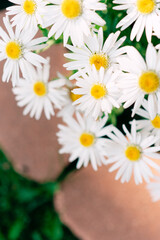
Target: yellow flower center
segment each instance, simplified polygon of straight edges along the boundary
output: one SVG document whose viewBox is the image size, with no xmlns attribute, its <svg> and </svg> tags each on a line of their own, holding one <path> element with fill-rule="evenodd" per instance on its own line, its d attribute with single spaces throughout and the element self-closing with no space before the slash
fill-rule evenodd
<svg viewBox="0 0 160 240">
<path fill-rule="evenodd" d="M 155 92 L 159 87 L 160 81 L 158 75 L 156 73 L 149 71 L 150 72 L 146 72 L 141 75 L 139 79 L 139 86 L 144 92 L 149 93 Z"/>
<path fill-rule="evenodd" d="M 107 90 L 105 86 L 106 85 L 100 84 L 96 84 L 92 86 L 91 91 L 90 91 L 92 96 L 96 99 L 98 99 L 102 98 L 107 94 Z"/>
<path fill-rule="evenodd" d="M 109 62 L 107 57 L 103 54 L 95 54 L 91 56 L 89 60 L 91 66 L 92 65 L 94 64 L 97 70 L 98 70 L 102 67 L 106 68 L 104 69 L 108 68 Z"/>
<path fill-rule="evenodd" d="M 136 5 L 137 3 L 137 8 L 140 13 L 145 14 L 150 14 L 152 11 L 153 13 L 153 11 L 155 7 L 155 1 L 153 0 L 137 0 L 137 1 Z"/>
<path fill-rule="evenodd" d="M 151 121 L 151 122 L 154 128 L 156 128 L 160 129 L 160 115 L 158 115 L 152 120 Z"/>
<path fill-rule="evenodd" d="M 141 155 L 140 149 L 136 146 L 131 145 L 127 147 L 125 151 L 125 156 L 131 161 L 135 161 L 139 160 L 139 159 Z"/>
<path fill-rule="evenodd" d="M 79 99 L 82 95 L 76 94 L 74 94 L 71 90 L 70 93 L 70 98 L 72 101 L 73 102 Z M 72 88 L 72 90 L 73 90 L 73 89 Z"/>
<path fill-rule="evenodd" d="M 39 81 L 35 83 L 33 87 L 34 93 L 39 96 L 44 96 L 45 95 L 47 91 L 46 86 L 44 82 Z"/>
<path fill-rule="evenodd" d="M 64 16 L 70 19 L 72 19 L 78 17 L 81 13 L 81 5 L 79 0 L 63 0 L 62 4 L 61 5 L 61 10 Z"/>
<path fill-rule="evenodd" d="M 34 0 L 25 0 L 23 4 L 23 8 L 26 13 L 30 15 L 34 14 L 36 9 L 36 4 Z"/>
<path fill-rule="evenodd" d="M 16 43 L 18 42 L 13 41 L 9 42 L 6 46 L 6 53 L 8 57 L 15 60 L 15 59 L 19 59 L 21 55 L 22 52 L 20 44 Z"/>
<path fill-rule="evenodd" d="M 93 134 L 87 133 L 82 133 L 79 139 L 79 140 L 82 146 L 83 145 L 85 147 L 91 147 L 89 146 L 93 145 L 95 138 Z"/>
</svg>

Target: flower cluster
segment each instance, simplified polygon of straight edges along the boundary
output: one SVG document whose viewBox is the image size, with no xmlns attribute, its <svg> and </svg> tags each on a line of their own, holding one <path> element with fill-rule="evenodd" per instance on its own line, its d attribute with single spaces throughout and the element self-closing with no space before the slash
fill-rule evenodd
<svg viewBox="0 0 160 240">
<path fill-rule="evenodd" d="M 94 170 L 98 170 L 99 166 L 111 164 L 109 171 L 117 171 L 115 179 L 121 179 L 122 183 L 130 181 L 132 175 L 136 184 L 146 181 L 153 194 L 154 200 L 160 199 L 160 183 L 149 183 L 151 178 L 155 179 L 155 172 L 160 173 L 160 46 L 159 42 L 160 34 L 160 4 L 158 0 L 113 0 L 113 3 L 107 4 L 98 0 L 10 0 L 14 5 L 7 8 L 6 16 L 3 20 L 7 33 L 0 26 L 0 61 L 5 60 L 2 82 L 12 81 L 13 89 L 12 89 L 19 107 L 24 107 L 23 114 L 28 114 L 38 120 L 41 116 L 43 111 L 47 119 L 54 115 L 57 108 L 57 116 L 62 118 L 64 124 L 59 124 L 58 140 L 61 146 L 60 153 L 70 153 L 69 162 L 77 160 L 77 168 L 87 167 L 90 162 Z M 59 72 L 56 80 L 50 77 L 50 62 L 49 57 L 45 59 L 37 53 L 43 51 L 49 47 L 51 42 L 56 44 L 57 40 L 62 41 L 68 52 L 63 55 L 69 61 L 63 65 L 68 70 L 74 71 L 68 79 Z M 132 122 L 128 122 L 124 120 L 121 132 L 115 125 L 118 113 L 127 108 L 131 109 Z M 117 31 L 113 30 L 114 24 L 110 26 L 105 17 L 111 12 L 117 15 L 115 9 L 120 13 L 116 19 L 116 28 L 122 28 Z M 46 36 L 36 38 L 37 33 L 40 28 Z M 128 29 L 123 35 L 123 31 L 130 26 L 131 30 L 130 39 L 128 37 Z M 126 15 L 121 19 L 122 13 L 126 9 Z M 157 41 L 152 41 L 153 37 Z"/>
</svg>

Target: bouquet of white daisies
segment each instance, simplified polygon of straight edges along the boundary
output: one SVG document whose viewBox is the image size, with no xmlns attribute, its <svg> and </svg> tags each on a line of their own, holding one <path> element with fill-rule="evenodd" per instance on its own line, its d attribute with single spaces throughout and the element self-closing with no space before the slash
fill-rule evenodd
<svg viewBox="0 0 160 240">
<path fill-rule="evenodd" d="M 15 5 L 6 9 L 6 16 L 3 20 L 6 31 L 0 27 L 0 61 L 5 60 L 2 79 L 3 82 L 12 81 L 13 89 L 18 107 L 24 107 L 23 114 L 28 114 L 38 120 L 43 112 L 48 120 L 56 113 L 65 123 L 58 125 L 59 131 L 57 135 L 61 147 L 60 154 L 70 154 L 69 161 L 77 161 L 77 168 L 91 164 L 94 170 L 98 170 L 98 166 L 110 165 L 109 172 L 116 171 L 116 180 L 120 179 L 122 183 L 130 181 L 132 174 L 136 184 L 146 181 L 154 200 L 160 200 L 160 153 L 160 17 L 160 0 L 108 0 L 107 2 L 98 0 L 8 0 Z M 64 66 L 67 70 L 71 70 L 72 74 L 69 79 L 58 73 L 57 78 L 53 80 L 49 73 L 50 69 L 49 56 L 46 60 L 38 54 L 61 41 L 68 51 L 64 56 L 69 60 Z M 39 29 L 44 36 L 39 38 L 35 37 Z M 156 179 L 150 184 L 150 179 Z"/>
</svg>

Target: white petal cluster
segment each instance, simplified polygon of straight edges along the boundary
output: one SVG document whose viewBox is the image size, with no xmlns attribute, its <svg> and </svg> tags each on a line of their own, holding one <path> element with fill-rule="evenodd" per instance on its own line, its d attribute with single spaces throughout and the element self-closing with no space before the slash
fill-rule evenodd
<svg viewBox="0 0 160 240">
<path fill-rule="evenodd" d="M 105 136 L 106 132 L 106 128 L 104 128 L 104 126 L 106 122 L 106 118 L 100 119 L 99 121 L 95 121 L 91 118 L 90 117 L 86 118 L 81 115 L 80 113 L 76 113 L 76 119 L 70 116 L 66 117 L 64 121 L 66 125 L 59 124 L 58 126 L 60 130 L 57 134 L 59 143 L 63 146 L 60 150 L 60 153 L 66 153 L 70 154 L 69 161 L 71 162 L 77 159 L 78 159 L 77 166 L 78 169 L 82 166 L 87 167 L 90 162 L 94 170 L 97 170 L 99 165 L 100 166 L 106 163 L 105 152 L 105 147 L 107 144 L 108 140 L 102 137 Z"/>
<path fill-rule="evenodd" d="M 84 41 L 84 37 L 90 35 L 91 31 L 91 28 L 92 24 L 96 24 L 102 27 L 105 23 L 105 21 L 94 11 L 99 10 L 106 10 L 106 4 L 102 3 L 98 0 L 82 0 L 84 1 L 76 0 L 50 0 L 51 5 L 47 6 L 46 9 L 46 14 L 44 14 L 44 22 L 43 27 L 45 27 L 52 26 L 49 32 L 48 36 L 49 38 L 54 35 L 55 39 L 58 39 L 61 35 L 63 32 L 63 39 L 64 45 L 66 45 L 68 41 L 69 37 L 70 37 L 73 44 L 73 45 L 82 46 Z"/>
<path fill-rule="evenodd" d="M 43 15 L 45 11 L 45 6 L 47 5 L 47 1 L 41 0 L 8 0 L 11 2 L 15 4 L 17 4 L 16 5 L 8 7 L 6 10 L 7 10 L 7 13 L 5 13 L 9 16 L 16 15 L 10 20 L 14 23 L 12 25 L 17 27 L 20 30 L 25 29 L 27 32 L 29 28 L 31 32 L 32 31 L 38 31 L 38 24 L 44 25 L 43 24 Z"/>
<path fill-rule="evenodd" d="M 156 136 L 159 140 L 157 143 L 158 146 L 160 146 L 160 105 L 160 100 L 157 101 L 157 104 L 154 105 L 155 113 L 155 117 L 153 120 L 152 117 L 149 111 L 149 103 L 144 98 L 143 104 L 142 102 L 142 107 L 138 110 L 136 114 L 144 119 L 138 120 L 136 122 L 138 131 L 139 130 L 143 130 L 147 135 L 151 135 L 149 134 Z"/>
<path fill-rule="evenodd" d="M 120 34 L 120 30 L 115 33 L 111 33 L 104 42 L 103 32 L 102 28 L 100 28 L 97 34 L 93 32 L 92 34 L 85 38 L 84 45 L 80 48 L 70 45 L 66 45 L 67 48 L 73 52 L 74 53 L 68 53 L 64 54 L 65 57 L 74 61 L 69 62 L 63 65 L 67 68 L 67 70 L 83 70 L 84 72 L 88 72 L 88 68 L 91 68 L 93 64 L 96 68 L 98 70 L 102 67 L 104 67 L 106 71 L 111 67 L 115 69 L 118 68 L 118 64 L 117 59 L 119 57 L 124 53 L 125 53 L 125 48 L 123 47 L 119 48 L 123 43 L 126 37 L 123 37 L 118 40 L 117 40 Z M 70 79 L 72 79 L 77 76 L 80 75 L 80 71 L 79 72 L 71 76 Z"/>
<path fill-rule="evenodd" d="M 126 10 L 127 14 L 117 25 L 117 28 L 121 27 L 121 31 L 125 30 L 127 28 L 131 25 L 134 24 L 131 31 L 130 39 L 133 40 L 136 36 L 136 41 L 140 41 L 140 40 L 145 29 L 146 37 L 148 42 L 151 42 L 151 38 L 153 34 L 154 31 L 158 37 L 158 34 L 160 37 L 160 31 L 159 27 L 160 21 L 160 14 L 159 7 L 160 9 L 160 4 L 159 0 L 114 0 L 113 3 L 118 5 L 113 7 L 113 9 L 118 10 Z"/>
<path fill-rule="evenodd" d="M 92 67 L 94 68 L 88 70 L 88 74 L 83 73 L 81 77 L 77 78 L 76 86 L 77 84 L 78 88 L 74 89 L 73 92 L 76 94 L 82 95 L 82 96 L 72 104 L 78 104 L 79 107 L 81 111 L 85 112 L 86 115 L 90 115 L 95 119 L 96 119 L 101 116 L 104 111 L 105 114 L 107 118 L 110 112 L 111 113 L 113 107 L 119 108 L 120 107 L 117 100 L 119 95 L 119 92 L 117 87 L 116 86 L 115 82 L 117 78 L 117 74 L 116 73 L 112 73 L 111 68 L 110 71 L 105 72 L 104 68 L 102 68 L 98 71 L 96 70 L 94 66 Z"/>
<path fill-rule="evenodd" d="M 107 154 L 108 158 L 107 163 L 112 165 L 109 170 L 110 172 L 118 170 L 115 178 L 116 180 L 121 179 L 121 183 L 128 182 L 133 174 L 134 178 L 136 184 L 142 183 L 143 179 L 147 182 L 154 176 L 151 170 L 153 168 L 159 171 L 160 167 L 154 160 L 160 160 L 160 156 L 158 152 L 160 150 L 160 146 L 156 147 L 152 146 L 160 139 L 156 137 L 151 135 L 147 137 L 142 133 L 136 129 L 136 121 L 134 120 L 131 125 L 131 132 L 128 131 L 124 124 L 123 127 L 125 134 L 124 136 L 116 127 L 112 126 L 107 134 L 107 135 L 111 140 L 112 142 L 107 144 L 111 146 L 107 148 Z"/>
<path fill-rule="evenodd" d="M 44 48 L 47 44 L 40 44 L 46 42 L 48 38 L 44 37 L 33 39 L 35 35 L 36 34 L 32 32 L 20 31 L 16 28 L 15 34 L 14 32 L 8 18 L 4 16 L 3 21 L 5 26 L 8 32 L 8 35 L 0 26 L 0 61 L 5 60 L 6 60 L 4 66 L 2 80 L 3 82 L 7 82 L 11 79 L 13 86 L 15 86 L 19 81 L 20 70 L 24 77 L 25 77 L 29 74 L 31 65 L 33 65 L 37 67 L 41 67 L 41 63 L 47 63 L 47 60 L 42 57 L 39 55 L 33 52 L 35 50 Z"/>
<path fill-rule="evenodd" d="M 23 113 L 25 115 L 29 114 L 31 118 L 35 117 L 36 120 L 40 119 L 43 109 L 47 119 L 51 119 L 51 116 L 55 115 L 54 108 L 54 107 L 60 109 L 61 109 L 62 104 L 65 100 L 66 96 L 66 91 L 64 88 L 65 84 L 65 80 L 64 79 L 60 79 L 49 81 L 49 73 L 50 65 L 49 63 L 44 65 L 42 69 L 40 68 L 35 69 L 30 67 L 30 72 L 31 76 L 26 79 L 20 79 L 20 81 L 18 85 L 12 89 L 19 107 L 25 107 Z"/>
<path fill-rule="evenodd" d="M 155 48 L 152 44 L 148 44 L 146 52 L 146 62 L 143 58 L 139 52 L 133 47 L 127 47 L 127 54 L 119 59 L 120 68 L 123 72 L 121 73 L 117 82 L 117 85 L 121 92 L 121 96 L 118 101 L 124 103 L 124 108 L 129 108 L 133 103 L 134 105 L 132 113 L 132 118 L 141 105 L 144 98 L 147 97 L 148 101 L 148 110 L 152 119 L 155 117 L 155 107 L 157 104 L 157 99 L 160 94 L 160 51 L 157 52 Z"/>
</svg>

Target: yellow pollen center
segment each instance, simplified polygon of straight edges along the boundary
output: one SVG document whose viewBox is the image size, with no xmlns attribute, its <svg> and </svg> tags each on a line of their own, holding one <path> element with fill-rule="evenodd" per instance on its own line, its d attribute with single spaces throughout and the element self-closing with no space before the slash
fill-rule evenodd
<svg viewBox="0 0 160 240">
<path fill-rule="evenodd" d="M 9 58 L 14 59 L 19 59 L 20 55 L 21 57 L 22 50 L 21 52 L 21 47 L 17 42 L 13 41 L 11 42 L 9 42 L 6 46 L 6 53 Z"/>
<path fill-rule="evenodd" d="M 136 1 L 138 11 L 142 13 L 143 14 L 150 14 L 152 11 L 153 13 L 153 11 L 155 7 L 155 1 L 153 0 L 137 0 L 137 3 Z"/>
<path fill-rule="evenodd" d="M 125 156 L 131 161 L 135 161 L 139 160 L 139 159 L 141 155 L 141 153 L 138 147 L 136 146 L 128 146 L 126 150 L 125 151 Z"/>
<path fill-rule="evenodd" d="M 72 101 L 73 102 L 79 99 L 82 95 L 76 94 L 74 94 L 71 90 L 70 93 L 70 98 Z M 72 88 L 72 90 L 73 90 L 73 89 Z"/>
<path fill-rule="evenodd" d="M 149 93 L 155 92 L 159 87 L 160 81 L 158 75 L 153 72 L 149 71 L 150 72 L 146 72 L 141 75 L 139 79 L 139 86 L 144 92 Z"/>
<path fill-rule="evenodd" d="M 83 145 L 85 147 L 91 147 L 89 146 L 93 145 L 95 138 L 93 134 L 87 133 L 82 133 L 79 139 L 79 140 L 82 146 Z"/>
<path fill-rule="evenodd" d="M 33 87 L 34 93 L 39 96 L 44 96 L 45 95 L 47 91 L 46 86 L 44 82 L 39 81 L 35 83 Z"/>
<path fill-rule="evenodd" d="M 64 16 L 70 19 L 72 19 L 78 17 L 81 13 L 81 5 L 79 0 L 63 0 L 62 4 L 61 5 L 61 10 Z"/>
<path fill-rule="evenodd" d="M 95 99 L 99 99 L 104 97 L 107 93 L 107 89 L 106 89 L 105 85 L 101 84 L 96 84 L 92 86 L 91 90 L 91 94 Z"/>
<path fill-rule="evenodd" d="M 159 128 L 160 130 L 160 116 L 158 115 L 152 120 L 151 121 L 151 122 L 154 128 Z"/>
<path fill-rule="evenodd" d="M 92 65 L 94 64 L 97 70 L 98 70 L 102 67 L 106 68 L 104 69 L 108 68 L 109 62 L 108 63 L 108 58 L 103 54 L 95 54 L 91 56 L 89 60 L 91 66 Z"/>
<path fill-rule="evenodd" d="M 31 0 L 25 0 L 23 4 L 23 8 L 26 13 L 30 15 L 34 14 L 36 9 L 36 5 L 35 1 Z"/>
</svg>

